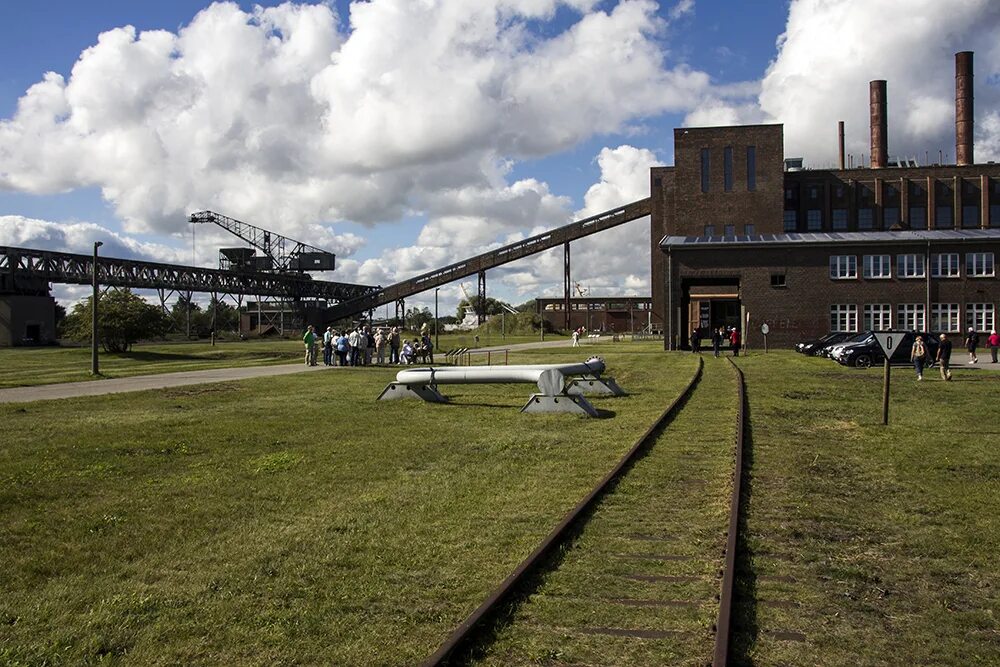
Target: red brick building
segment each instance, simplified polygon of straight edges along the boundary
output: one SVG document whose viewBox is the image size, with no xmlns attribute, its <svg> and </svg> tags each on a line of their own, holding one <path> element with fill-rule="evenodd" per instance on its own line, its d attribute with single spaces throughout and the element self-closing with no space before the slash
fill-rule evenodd
<svg viewBox="0 0 1000 667">
<path fill-rule="evenodd" d="M 750 345 L 761 345 L 760 325 L 769 324 L 769 344 L 782 346 L 831 331 L 899 328 L 959 332 L 971 325 L 982 333 L 995 328 L 1000 291 L 993 262 L 1000 251 L 1000 164 L 973 164 L 971 53 L 957 54 L 957 164 L 922 166 L 888 160 L 884 82 L 872 82 L 872 165 L 864 168 L 844 168 L 842 142 L 840 169 L 809 170 L 784 159 L 782 125 L 676 129 L 674 166 L 651 169 L 651 274 L 653 313 L 664 321 L 666 349 L 685 346 L 692 330 L 724 325 L 746 327 Z"/>
</svg>

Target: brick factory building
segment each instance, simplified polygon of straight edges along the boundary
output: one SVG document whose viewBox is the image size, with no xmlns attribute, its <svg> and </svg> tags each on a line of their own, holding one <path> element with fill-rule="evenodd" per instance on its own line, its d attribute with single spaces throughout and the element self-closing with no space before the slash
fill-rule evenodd
<svg viewBox="0 0 1000 667">
<path fill-rule="evenodd" d="M 761 346 L 760 325 L 769 324 L 768 345 L 784 346 L 833 331 L 898 328 L 958 333 L 970 325 L 983 334 L 995 328 L 1000 295 L 994 262 L 1000 247 L 1000 164 L 974 164 L 972 140 L 972 53 L 956 54 L 956 164 L 923 166 L 888 159 L 885 81 L 871 82 L 871 166 L 851 169 L 844 166 L 843 124 L 840 128 L 840 160 L 839 169 L 801 169 L 800 161 L 784 160 L 782 125 L 675 129 L 675 166 L 651 169 L 651 276 L 653 316 L 664 321 L 665 348 L 686 347 L 692 329 L 739 325 L 750 346 Z"/>
<path fill-rule="evenodd" d="M 570 298 L 570 306 L 569 329 L 585 328 L 590 331 L 623 333 L 658 332 L 662 331 L 662 321 L 658 316 L 654 318 L 650 296 L 637 296 L 593 297 L 585 296 Z M 566 327 L 565 306 L 565 298 L 537 298 L 536 303 L 536 314 L 549 323 L 555 330 Z"/>
</svg>

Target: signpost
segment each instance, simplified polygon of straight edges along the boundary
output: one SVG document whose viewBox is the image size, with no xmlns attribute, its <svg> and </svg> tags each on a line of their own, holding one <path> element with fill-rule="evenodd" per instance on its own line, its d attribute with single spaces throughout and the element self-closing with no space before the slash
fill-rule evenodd
<svg viewBox="0 0 1000 667">
<path fill-rule="evenodd" d="M 763 336 L 764 345 L 764 349 L 765 355 L 768 351 L 767 344 L 767 336 L 769 332 L 769 326 L 766 322 L 761 325 L 761 332 Z"/>
<path fill-rule="evenodd" d="M 905 334 L 898 332 L 873 332 L 876 339 L 885 354 L 884 371 L 883 396 L 883 414 L 882 421 L 883 425 L 888 425 L 890 382 L 890 359 L 894 351 L 899 345 Z"/>
</svg>

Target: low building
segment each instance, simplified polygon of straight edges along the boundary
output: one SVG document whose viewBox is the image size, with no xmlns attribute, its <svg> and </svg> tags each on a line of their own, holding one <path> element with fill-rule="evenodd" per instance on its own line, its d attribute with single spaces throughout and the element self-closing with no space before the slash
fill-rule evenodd
<svg viewBox="0 0 1000 667">
<path fill-rule="evenodd" d="M 568 328 L 571 330 L 583 327 L 588 330 L 602 332 L 641 332 L 658 333 L 662 332 L 663 321 L 658 316 L 654 316 L 651 297 L 645 296 L 615 296 L 613 297 L 577 297 L 569 299 L 570 315 Z M 536 314 L 556 329 L 566 329 L 566 300 L 562 298 L 538 298 L 536 302 Z"/>
</svg>

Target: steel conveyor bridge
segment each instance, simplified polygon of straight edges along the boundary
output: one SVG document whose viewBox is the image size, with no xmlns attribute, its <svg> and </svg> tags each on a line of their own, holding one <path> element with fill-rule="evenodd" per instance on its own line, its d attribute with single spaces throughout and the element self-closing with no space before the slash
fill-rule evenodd
<svg viewBox="0 0 1000 667">
<path fill-rule="evenodd" d="M 342 301 L 361 297 L 377 289 L 370 286 L 315 280 L 303 274 L 253 272 L 249 273 L 143 261 L 99 257 L 97 261 L 97 279 L 101 286 L 217 293 L 235 295 L 253 295 L 261 297 L 284 297 L 292 299 L 325 299 Z M 93 257 L 88 255 L 4 246 L 0 246 L 0 291 L 14 292 L 30 288 L 39 281 L 73 284 L 91 284 L 93 277 Z"/>
<path fill-rule="evenodd" d="M 382 305 L 398 302 L 408 297 L 474 274 L 480 274 L 480 299 L 484 298 L 484 271 L 532 255 L 649 215 L 651 211 L 651 198 L 646 198 L 548 231 L 386 287 L 377 289 L 360 297 L 349 300 L 327 309 L 325 316 L 325 322 L 332 322 L 361 313 L 373 310 Z M 568 267 L 568 249 L 566 261 Z"/>
</svg>

